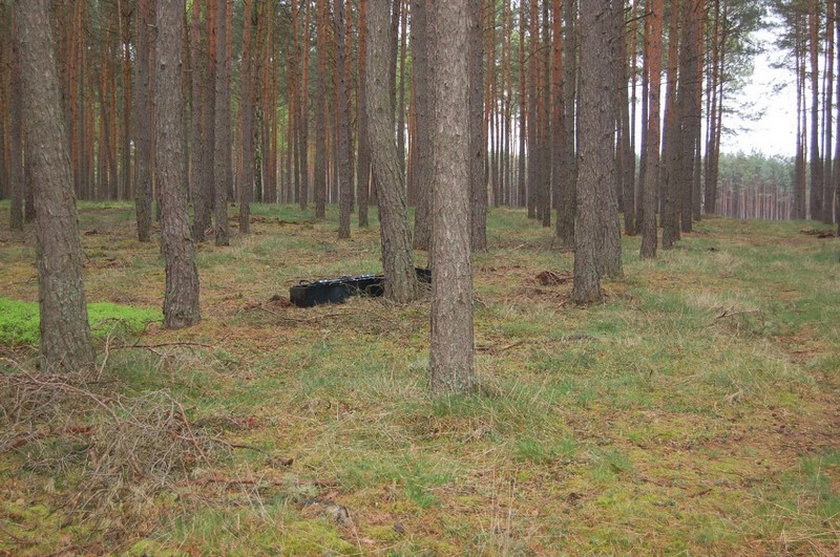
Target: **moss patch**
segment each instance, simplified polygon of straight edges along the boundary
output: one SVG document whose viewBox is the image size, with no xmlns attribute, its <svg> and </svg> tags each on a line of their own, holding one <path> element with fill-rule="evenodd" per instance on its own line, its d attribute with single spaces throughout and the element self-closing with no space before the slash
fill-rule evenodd
<svg viewBox="0 0 840 557">
<path fill-rule="evenodd" d="M 94 338 L 103 338 L 110 335 L 127 335 L 141 333 L 148 323 L 162 320 L 162 315 L 159 310 L 135 307 L 104 302 L 96 302 L 88 305 L 88 314 Z M 39 325 L 39 308 L 37 302 L 27 302 L 0 297 L 0 344 L 12 345 L 37 345 L 40 336 Z"/>
</svg>

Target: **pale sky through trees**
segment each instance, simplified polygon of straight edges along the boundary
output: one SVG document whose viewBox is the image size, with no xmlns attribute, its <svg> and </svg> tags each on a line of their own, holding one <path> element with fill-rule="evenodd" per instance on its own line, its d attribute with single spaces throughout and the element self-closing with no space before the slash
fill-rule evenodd
<svg viewBox="0 0 840 557">
<path fill-rule="evenodd" d="M 730 153 L 758 151 L 769 156 L 778 155 L 793 157 L 795 153 L 796 131 L 796 112 L 795 75 L 791 69 L 772 67 L 785 59 L 786 53 L 777 49 L 774 44 L 775 35 L 773 30 L 761 30 L 753 37 L 762 51 L 754 57 L 754 72 L 737 98 L 744 102 L 742 109 L 761 116 L 754 119 L 740 117 L 736 114 L 724 114 L 724 126 L 728 131 L 723 136 L 721 142 L 721 152 Z M 731 108 L 737 100 L 730 98 L 728 104 Z"/>
</svg>

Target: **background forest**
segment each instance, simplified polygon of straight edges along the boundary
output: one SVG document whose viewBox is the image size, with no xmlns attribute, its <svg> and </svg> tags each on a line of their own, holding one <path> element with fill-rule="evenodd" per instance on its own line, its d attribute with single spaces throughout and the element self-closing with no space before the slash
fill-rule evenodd
<svg viewBox="0 0 840 557">
<path fill-rule="evenodd" d="M 683 10 L 664 2 L 663 40 L 656 53 L 646 53 L 645 13 L 651 9 L 642 2 L 615 2 L 615 24 L 625 31 L 615 59 L 617 155 L 622 167 L 616 189 L 629 233 L 635 233 L 641 176 L 646 166 L 644 125 L 649 107 L 648 60 L 655 55 L 664 61 L 662 160 L 692 171 L 691 194 L 681 193 L 681 206 L 697 217 L 701 212 L 781 218 L 807 217 L 831 222 L 836 179 L 832 171 L 835 148 L 835 3 L 815 0 L 769 1 L 705 0 Z M 219 159 L 232 161 L 221 165 L 228 200 L 249 201 L 314 204 L 320 217 L 324 203 L 338 203 L 342 168 L 352 184 L 351 208 L 358 202 L 364 227 L 366 205 L 373 197 L 364 102 L 365 2 L 348 2 L 339 14 L 333 2 L 226 2 L 220 15 L 216 3 L 189 2 L 184 13 L 183 85 L 185 165 L 196 210 L 195 239 L 202 239 L 213 203 L 207 190 Z M 574 113 L 575 82 L 577 33 L 573 19 L 564 22 L 564 1 L 480 1 L 480 47 L 470 68 L 481 83 L 481 128 L 486 145 L 484 178 L 489 206 L 526 206 L 547 224 L 549 210 L 572 180 L 552 180 L 552 166 L 570 156 L 569 136 L 558 128 Z M 87 200 L 137 199 L 141 210 L 156 191 L 152 161 L 151 92 L 154 86 L 153 26 L 143 20 L 153 16 L 152 1 L 54 2 L 62 96 L 76 195 Z M 720 133 L 726 133 L 726 116 L 745 104 L 738 93 L 750 73 L 755 46 L 750 34 L 770 23 L 778 24 L 778 46 L 788 51 L 791 80 L 795 80 L 800 119 L 797 136 L 778 140 L 790 143 L 790 161 L 753 161 L 755 167 L 784 165 L 771 181 L 755 179 L 742 158 L 720 164 Z M 409 205 L 420 203 L 423 123 L 424 65 L 414 63 L 425 40 L 421 26 L 411 26 L 410 1 L 392 2 L 389 77 L 396 124 L 399 159 L 404 167 Z M 0 24 L 3 29 L 0 138 L 4 155 L 0 161 L 0 197 L 12 199 L 11 227 L 18 228 L 24 217 L 26 192 L 16 83 L 12 58 L 13 19 L 9 1 L 1 3 Z M 230 124 L 221 128 L 218 148 L 230 156 L 217 156 L 215 144 L 215 105 L 230 108 Z M 691 146 L 670 146 L 671 129 L 691 123 Z M 727 175 L 720 190 L 720 173 L 742 165 L 739 180 Z M 221 45 L 216 38 L 216 19 L 228 30 Z M 216 73 L 228 84 L 216 99 Z M 677 162 L 677 150 L 692 161 Z M 678 80 L 679 71 L 690 72 L 689 79 Z"/>
<path fill-rule="evenodd" d="M 0 0 L 0 555 L 578 555 L 582 554 L 835 555 L 840 552 L 840 287 L 837 223 L 840 180 L 839 0 L 291 0 Z M 757 50 L 754 33 L 772 26 L 796 90 L 797 134 L 784 138 L 792 157 L 720 152 L 733 115 L 750 117 L 741 94 Z M 383 273 L 383 295 L 299 309 L 287 297 L 289 288 L 325 276 Z M 431 285 L 419 283 L 415 267 L 430 269 Z"/>
</svg>

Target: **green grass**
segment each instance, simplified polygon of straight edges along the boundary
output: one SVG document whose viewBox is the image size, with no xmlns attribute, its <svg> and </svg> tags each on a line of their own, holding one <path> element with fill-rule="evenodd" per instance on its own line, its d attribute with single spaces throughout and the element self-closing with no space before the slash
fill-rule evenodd
<svg viewBox="0 0 840 557">
<path fill-rule="evenodd" d="M 162 313 L 158 310 L 147 308 L 139 308 L 105 302 L 88 303 L 88 316 L 94 338 L 101 338 L 114 335 L 128 335 L 141 333 L 149 323 L 162 321 Z M 40 322 L 38 303 L 27 302 L 0 297 L 0 343 L 11 346 L 24 344 L 37 345 L 40 338 L 39 326 Z"/>
<path fill-rule="evenodd" d="M 20 511 L 31 500 L 67 519 L 62 535 L 92 553 L 162 554 L 611 555 L 831 554 L 836 551 L 840 521 L 837 410 L 840 405 L 840 241 L 800 234 L 813 223 L 768 223 L 706 218 L 677 247 L 648 262 L 638 258 L 639 237 L 623 238 L 625 278 L 603 283 L 608 302 L 582 309 L 566 303 L 571 285 L 543 286 L 535 280 L 540 271 L 571 272 L 573 257 L 552 249 L 551 233 L 512 208 L 493 210 L 488 217 L 490 250 L 474 256 L 476 361 L 480 392 L 438 399 L 427 392 L 429 300 L 403 306 L 358 297 L 342 305 L 301 310 L 270 300 L 301 279 L 380 270 L 378 228 L 353 229 L 353 239 L 336 241 L 337 211 L 331 206 L 324 221 L 293 206 L 254 205 L 253 235 L 234 235 L 231 247 L 199 246 L 203 321 L 190 329 L 169 332 L 150 325 L 141 341 L 163 349 L 114 352 L 106 372 L 124 398 L 166 388 L 182 401 L 191 419 L 239 447 L 228 460 L 200 465 L 194 476 L 255 480 L 244 489 L 182 481 L 167 496 L 148 502 L 148 521 L 109 546 L 108 535 L 61 513 L 63 484 L 24 466 L 20 453 L 0 454 L 0 500 L 25 503 L 0 505 L 0 523 L 25 539 L 54 524 L 37 512 Z M 158 245 L 134 242 L 128 205 L 81 205 L 82 228 L 99 232 L 82 238 L 89 258 L 85 275 L 89 296 L 126 306 L 160 307 L 164 284 Z M 0 282 L 9 298 L 37 299 L 31 248 L 12 239 L 0 246 Z M 60 550 L 54 536 L 30 546 L 0 540 L 0 551 L 26 555 Z M 349 509 L 353 524 L 341 525 L 306 500 L 331 500 Z"/>
</svg>

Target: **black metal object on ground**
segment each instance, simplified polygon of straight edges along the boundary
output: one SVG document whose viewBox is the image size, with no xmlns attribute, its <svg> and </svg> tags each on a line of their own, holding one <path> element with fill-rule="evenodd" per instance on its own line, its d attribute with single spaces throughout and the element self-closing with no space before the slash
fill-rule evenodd
<svg viewBox="0 0 840 557">
<path fill-rule="evenodd" d="M 321 304 L 330 303 L 342 303 L 351 295 L 380 296 L 384 295 L 384 275 L 365 274 L 356 276 L 344 276 L 335 278 L 312 281 L 302 281 L 297 285 L 290 288 L 290 302 L 297 307 L 310 307 Z M 418 281 L 426 283 L 431 283 L 431 269 L 415 268 Z"/>
</svg>

